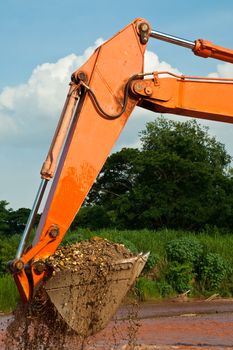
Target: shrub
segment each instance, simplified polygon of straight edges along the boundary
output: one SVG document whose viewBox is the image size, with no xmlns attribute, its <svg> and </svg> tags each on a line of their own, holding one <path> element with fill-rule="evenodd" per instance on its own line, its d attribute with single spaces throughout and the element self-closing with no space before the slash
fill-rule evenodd
<svg viewBox="0 0 233 350">
<path fill-rule="evenodd" d="M 185 263 L 196 264 L 200 259 L 203 253 L 203 246 L 197 239 L 190 237 L 181 237 L 183 238 L 178 238 L 170 241 L 166 244 L 165 249 L 167 257 L 168 260 L 172 262 L 177 262 L 181 264 Z"/>
<path fill-rule="evenodd" d="M 216 291 L 220 288 L 221 284 L 227 276 L 231 271 L 231 269 L 229 265 L 219 254 L 215 253 L 208 253 L 204 258 L 200 266 L 199 279 L 202 289 L 204 289 L 208 291 Z"/>
<path fill-rule="evenodd" d="M 157 285 L 159 292 L 162 298 L 163 297 L 168 297 L 173 295 L 174 293 L 174 291 L 171 285 L 167 282 L 163 280 L 158 282 L 157 281 Z"/>
<path fill-rule="evenodd" d="M 192 283 L 195 276 L 193 272 L 193 266 L 187 263 L 185 264 L 180 264 L 176 262 L 173 262 L 169 264 L 165 275 L 166 277 L 167 282 L 171 285 L 173 289 L 179 293 L 182 293 L 192 288 Z"/>
</svg>

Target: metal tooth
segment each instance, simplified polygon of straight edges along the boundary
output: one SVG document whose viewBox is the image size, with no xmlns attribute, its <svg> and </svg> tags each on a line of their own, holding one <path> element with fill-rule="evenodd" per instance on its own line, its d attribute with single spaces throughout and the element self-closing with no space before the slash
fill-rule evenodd
<svg viewBox="0 0 233 350">
<path fill-rule="evenodd" d="M 149 258 L 150 252 L 145 252 L 147 253 L 143 254 L 142 258 L 145 260 L 147 260 Z"/>
</svg>

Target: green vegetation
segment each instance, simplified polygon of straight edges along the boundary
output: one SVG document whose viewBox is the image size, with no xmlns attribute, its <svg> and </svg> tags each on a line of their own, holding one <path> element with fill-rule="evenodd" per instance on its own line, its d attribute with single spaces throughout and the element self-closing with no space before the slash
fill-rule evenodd
<svg viewBox="0 0 233 350">
<path fill-rule="evenodd" d="M 215 227 L 229 231 L 233 229 L 232 213 L 233 209 L 233 181 L 232 172 L 230 168 L 231 158 L 226 151 L 224 145 L 208 134 L 208 130 L 200 126 L 196 121 L 180 122 L 170 121 L 164 118 L 159 118 L 152 122 L 148 123 L 146 129 L 141 132 L 142 149 L 125 148 L 109 157 L 89 194 L 84 207 L 80 211 L 72 225 L 72 229 L 79 227 L 94 229 L 106 228 L 129 229 L 159 229 L 164 228 L 188 230 L 199 232 L 207 227 Z"/>
<path fill-rule="evenodd" d="M 6 266 L 7 262 L 15 257 L 15 254 L 19 243 L 20 237 L 19 235 L 13 235 L 9 237 L 3 236 L 5 235 L 0 235 L 0 275 L 5 273 L 6 271 Z"/>
<path fill-rule="evenodd" d="M 114 230 L 101 230 L 93 232 L 88 229 L 80 229 L 76 231 L 68 233 L 64 242 L 65 244 L 74 242 L 76 240 L 88 239 L 95 235 L 123 244 L 134 252 L 145 252 L 150 251 L 151 255 L 137 284 L 138 294 L 141 300 L 168 297 L 189 291 L 191 297 L 200 296 L 208 296 L 217 292 L 220 296 L 233 296 L 233 258 L 232 254 L 233 244 L 233 236 L 229 233 L 222 234 L 216 230 L 213 232 L 200 232 L 199 234 L 191 232 L 165 229 L 156 231 L 146 230 L 126 230 L 122 231 Z"/>
<path fill-rule="evenodd" d="M 9 203 L 5 200 L 0 200 L 0 236 L 5 236 L 10 237 L 13 235 L 22 233 L 25 227 L 28 217 L 30 213 L 30 209 L 26 208 L 20 208 L 14 211 L 14 210 L 10 208 L 8 210 Z M 36 226 L 38 224 L 40 216 L 38 213 L 35 222 Z"/>
<path fill-rule="evenodd" d="M 184 292 L 190 291 L 190 297 L 207 297 L 217 292 L 220 296 L 227 297 L 233 297 L 233 258 L 232 254 L 233 246 L 233 236 L 229 233 L 222 234 L 215 230 L 214 234 L 203 232 L 198 234 L 190 232 L 163 229 L 158 231 L 144 230 L 126 230 L 122 231 L 114 230 L 107 230 L 91 231 L 88 229 L 80 229 L 68 233 L 62 244 L 70 244 L 84 239 L 88 239 L 94 236 L 99 236 L 124 245 L 133 251 L 134 253 L 150 251 L 151 255 L 136 285 L 136 293 L 140 301 L 171 297 Z M 4 239 L 0 240 L 1 244 L 1 264 L 2 268 L 0 276 L 0 311 L 11 311 L 15 306 L 18 296 L 15 285 L 11 277 L 4 272 L 5 263 L 14 256 L 14 250 L 16 249 L 18 237 L 14 236 L 11 241 Z"/>
<path fill-rule="evenodd" d="M 7 274 L 3 275 L 0 275 L 0 311 L 3 312 L 7 312 L 5 313 L 11 312 L 14 310 L 19 299 L 19 296 L 17 288 L 12 276 L 11 276 Z"/>
<path fill-rule="evenodd" d="M 174 122 L 161 117 L 146 125 L 146 129 L 140 133 L 142 145 L 141 149 L 126 148 L 109 156 L 86 200 L 72 224 L 70 230 L 62 244 L 71 243 L 98 235 L 124 245 L 134 253 L 150 251 L 151 255 L 142 274 L 137 283 L 137 294 L 140 300 L 169 297 L 189 291 L 190 296 L 206 296 L 216 293 L 222 296 L 233 297 L 233 234 L 233 172 L 231 168 L 231 157 L 226 151 L 224 145 L 208 134 L 208 129 L 200 126 L 196 121 Z M 19 238 L 25 226 L 30 209 L 22 208 L 15 211 L 9 208 L 6 200 L 0 200 L 0 310 L 8 310 L 15 305 L 16 296 L 15 285 L 6 273 L 6 262 L 14 257 Z M 39 219 L 38 215 L 36 225 Z"/>
</svg>

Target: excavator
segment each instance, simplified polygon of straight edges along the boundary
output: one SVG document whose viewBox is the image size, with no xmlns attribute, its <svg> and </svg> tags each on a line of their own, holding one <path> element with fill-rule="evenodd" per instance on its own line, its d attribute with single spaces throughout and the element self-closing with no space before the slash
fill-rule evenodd
<svg viewBox="0 0 233 350">
<path fill-rule="evenodd" d="M 79 309 L 85 309 L 87 300 L 83 300 L 81 290 L 92 283 L 89 278 L 85 286 L 80 284 L 78 275 L 68 271 L 65 277 L 58 274 L 47 279 L 45 259 L 55 253 L 87 195 L 133 110 L 137 106 L 159 113 L 166 113 L 231 123 L 233 122 L 233 108 L 232 104 L 233 88 L 233 78 L 227 79 L 178 75 L 168 72 L 144 72 L 144 57 L 149 39 L 153 38 L 191 49 L 195 55 L 205 58 L 211 58 L 233 63 L 233 50 L 221 47 L 202 39 L 191 41 L 153 30 L 149 22 L 142 18 L 137 18 L 114 36 L 97 48 L 90 58 L 72 74 L 67 97 L 47 156 L 41 170 L 41 182 L 29 217 L 14 260 L 9 263 L 11 272 L 17 285 L 21 298 L 25 302 L 32 300 L 38 288 L 43 284 L 52 303 L 66 323 L 78 333 L 81 314 L 73 305 L 79 305 Z M 121 302 L 123 298 L 145 265 L 149 254 L 140 254 L 132 258 L 119 261 L 109 274 L 109 290 L 106 294 L 106 301 L 99 310 L 99 321 L 91 333 L 96 333 L 105 326 Z M 35 235 L 31 241 L 33 225 L 48 183 L 53 179 Z M 114 293 L 118 288 L 122 293 Z M 71 294 L 71 289 L 76 292 Z M 105 313 L 105 318 L 101 317 Z"/>
</svg>

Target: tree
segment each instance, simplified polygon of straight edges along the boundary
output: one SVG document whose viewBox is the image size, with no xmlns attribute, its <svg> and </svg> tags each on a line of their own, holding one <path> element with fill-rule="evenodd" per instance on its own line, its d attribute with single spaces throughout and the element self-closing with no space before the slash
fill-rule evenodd
<svg viewBox="0 0 233 350">
<path fill-rule="evenodd" d="M 208 128 L 200 125 L 194 120 L 183 122 L 177 122 L 160 117 L 154 122 L 147 122 L 146 129 L 141 132 L 142 150 L 155 151 L 162 153 L 167 153 L 179 156 L 179 158 L 186 159 L 195 163 L 199 162 L 201 163 L 206 162 L 206 164 L 216 170 L 224 171 L 229 165 L 231 161 L 231 157 L 227 153 L 224 145 L 208 134 Z"/>
<path fill-rule="evenodd" d="M 7 207 L 9 204 L 8 202 L 4 200 L 0 200 L 0 235 L 5 234 L 3 235 L 7 235 L 10 233 L 10 229 L 9 220 L 10 212 L 13 210 L 9 209 L 8 211 Z"/>
<path fill-rule="evenodd" d="M 103 228 L 111 226 L 111 219 L 110 217 L 103 206 L 96 205 L 94 206 L 88 206 L 80 208 L 79 214 L 78 214 L 74 220 L 71 225 L 71 230 L 74 230 L 80 227 L 85 228 L 92 229 L 103 229 Z"/>
<path fill-rule="evenodd" d="M 26 208 L 20 208 L 18 209 L 10 212 L 9 218 L 9 222 L 10 228 L 12 234 L 19 234 L 23 232 L 26 225 L 26 223 L 30 213 L 30 209 Z"/>
<path fill-rule="evenodd" d="M 1 199 L 0 204 L 0 235 L 4 235 L 5 236 L 9 235 L 20 234 L 23 232 L 27 222 L 30 213 L 30 209 L 26 208 L 20 208 L 14 211 L 13 209 L 7 209 L 7 206 L 10 204 L 6 201 Z M 36 217 L 35 221 L 35 225 L 38 225 L 40 217 L 40 214 L 37 214 Z"/>
<path fill-rule="evenodd" d="M 114 154 L 109 157 L 89 195 L 86 204 L 102 206 L 107 213 L 111 213 L 113 220 L 113 225 L 120 228 L 156 228 L 165 227 L 199 230 L 206 225 L 215 225 L 219 227 L 233 227 L 232 217 L 233 203 L 233 180 L 229 168 L 231 157 L 227 154 L 224 145 L 208 134 L 208 129 L 199 125 L 196 121 L 176 122 L 160 117 L 156 121 L 148 123 L 145 130 L 141 132 L 142 149 L 124 149 Z"/>
<path fill-rule="evenodd" d="M 232 181 L 228 175 L 228 169 L 231 159 L 227 153 L 223 144 L 222 144 L 208 134 L 208 129 L 199 125 L 195 120 L 186 122 L 176 122 L 167 120 L 163 118 L 159 118 L 156 122 L 147 124 L 146 130 L 141 133 L 142 146 L 142 167 L 138 177 L 138 182 L 145 193 L 149 191 L 149 198 L 144 203 L 144 209 L 140 217 L 141 221 L 147 225 L 151 225 L 155 227 L 159 225 L 158 221 L 153 223 L 153 220 L 160 220 L 161 225 L 169 227 L 191 229 L 201 229 L 207 224 L 220 226 L 220 227 L 228 225 L 225 220 L 230 218 L 229 212 L 232 212 L 232 201 L 233 185 Z M 219 211 L 222 215 L 220 220 L 219 216 Z"/>
<path fill-rule="evenodd" d="M 98 176 L 97 180 L 89 194 L 86 201 L 86 204 L 91 204 L 107 206 L 113 201 L 117 198 L 123 194 L 128 193 L 132 190 L 134 183 L 136 175 L 134 169 L 135 159 L 140 155 L 140 151 L 136 149 L 124 148 L 119 152 L 117 152 L 111 155 L 107 160 L 99 175 Z"/>
</svg>

